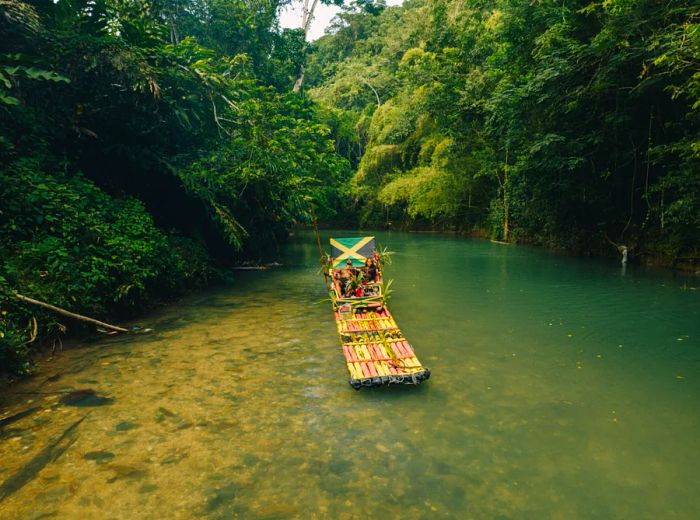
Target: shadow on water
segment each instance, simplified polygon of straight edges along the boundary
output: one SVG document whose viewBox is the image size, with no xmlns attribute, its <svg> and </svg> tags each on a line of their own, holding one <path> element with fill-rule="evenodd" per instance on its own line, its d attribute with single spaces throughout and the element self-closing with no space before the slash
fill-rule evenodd
<svg viewBox="0 0 700 520">
<path fill-rule="evenodd" d="M 41 408 L 36 406 L 13 414 L 4 418 L 0 419 L 0 431 L 5 428 L 9 425 L 34 413 Z"/>
<path fill-rule="evenodd" d="M 76 421 L 66 428 L 60 436 L 52 441 L 26 464 L 22 469 L 11 476 L 0 485 L 0 503 L 6 498 L 20 489 L 30 481 L 36 477 L 41 470 L 50 463 L 55 461 L 65 452 L 69 449 L 76 440 L 77 428 L 87 416 L 83 416 L 82 418 Z"/>
</svg>

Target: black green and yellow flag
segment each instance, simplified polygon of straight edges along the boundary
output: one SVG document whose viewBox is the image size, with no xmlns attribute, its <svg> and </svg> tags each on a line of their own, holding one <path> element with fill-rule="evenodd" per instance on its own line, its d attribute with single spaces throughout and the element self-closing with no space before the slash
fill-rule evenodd
<svg viewBox="0 0 700 520">
<path fill-rule="evenodd" d="M 364 265 L 366 258 L 370 257 L 375 250 L 375 241 L 374 237 L 354 237 L 350 238 L 330 238 L 331 250 L 331 255 L 333 258 L 333 267 L 335 268 L 345 264 L 348 259 L 352 260 L 353 266 L 357 267 Z"/>
</svg>

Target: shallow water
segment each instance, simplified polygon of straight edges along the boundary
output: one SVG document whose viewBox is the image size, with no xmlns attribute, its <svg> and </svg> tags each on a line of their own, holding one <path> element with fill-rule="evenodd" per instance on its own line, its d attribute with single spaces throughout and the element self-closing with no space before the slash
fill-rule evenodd
<svg viewBox="0 0 700 520">
<path fill-rule="evenodd" d="M 199 294 L 144 318 L 153 334 L 107 338 L 65 351 L 30 380 L 6 390 L 0 397 L 0 418 L 33 407 L 40 407 L 0 430 L 0 518 L 359 518 L 363 517 L 544 519 L 609 518 L 698 518 L 700 489 L 696 476 L 700 463 L 700 292 L 691 288 L 700 281 L 631 268 L 624 273 L 615 262 L 573 259 L 534 249 L 435 235 L 379 234 L 380 242 L 396 252 L 386 277 L 395 279 L 390 308 L 433 378 L 422 386 L 351 390 L 331 315 L 317 271 L 318 250 L 312 235 L 302 233 L 285 249 L 285 268 L 264 272 L 242 272 L 233 286 Z M 65 394 L 75 389 L 94 389 L 98 394 Z"/>
</svg>

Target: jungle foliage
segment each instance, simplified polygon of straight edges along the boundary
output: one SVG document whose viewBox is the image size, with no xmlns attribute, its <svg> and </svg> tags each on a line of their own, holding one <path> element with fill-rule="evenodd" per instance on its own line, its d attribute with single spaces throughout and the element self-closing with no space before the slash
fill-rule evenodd
<svg viewBox="0 0 700 520">
<path fill-rule="evenodd" d="M 351 2 L 336 19 L 331 32 L 316 42 L 307 71 L 312 96 L 329 109 L 340 151 L 358 167 L 346 196 L 354 200 L 364 223 L 435 227 L 487 234 L 499 239 L 529 242 L 594 254 L 616 254 L 613 245 L 627 245 L 633 256 L 696 265 L 700 255 L 700 10 L 696 1 L 608 0 L 602 2 L 587 0 L 406 0 L 401 8 L 374 2 L 375 9 Z"/>
<path fill-rule="evenodd" d="M 264 258 L 273 253 L 289 227 L 310 218 L 312 202 L 320 216 L 334 205 L 335 188 L 349 173 L 349 162 L 336 154 L 329 127 L 317 116 L 313 103 L 290 91 L 306 50 L 301 31 L 278 29 L 279 0 L 80 0 L 32 1 L 0 0 L 0 299 L 0 371 L 26 372 L 30 350 L 42 339 L 53 340 L 64 327 L 55 317 L 13 299 L 15 291 L 94 317 L 123 318 L 157 299 L 169 297 L 207 282 L 233 261 Z"/>
<path fill-rule="evenodd" d="M 451 229 L 596 254 L 612 254 L 623 243 L 634 256 L 695 266 L 700 256 L 700 9 L 690 0 L 563 0 L 406 0 L 402 7 L 387 7 L 383 0 L 319 0 L 326 4 L 346 4 L 327 34 L 309 48 L 302 30 L 280 30 L 279 8 L 293 0 L 0 0 L 0 371 L 26 372 L 34 344 L 57 337 L 66 324 L 13 298 L 17 292 L 99 318 L 124 318 L 158 299 L 171 297 L 219 276 L 230 262 L 273 255 L 289 227 L 310 219 L 313 205 L 319 217 L 358 217 L 363 224 Z"/>
</svg>

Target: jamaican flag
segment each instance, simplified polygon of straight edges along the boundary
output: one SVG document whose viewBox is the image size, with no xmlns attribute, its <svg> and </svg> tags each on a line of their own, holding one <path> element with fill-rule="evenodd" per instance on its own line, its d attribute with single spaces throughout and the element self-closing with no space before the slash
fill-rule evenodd
<svg viewBox="0 0 700 520">
<path fill-rule="evenodd" d="M 375 241 L 374 237 L 354 237 L 350 238 L 330 238 L 331 250 L 331 255 L 333 259 L 333 267 L 336 268 L 346 264 L 348 259 L 352 260 L 353 266 L 358 267 L 364 264 L 365 260 L 372 255 L 375 250 Z"/>
</svg>

